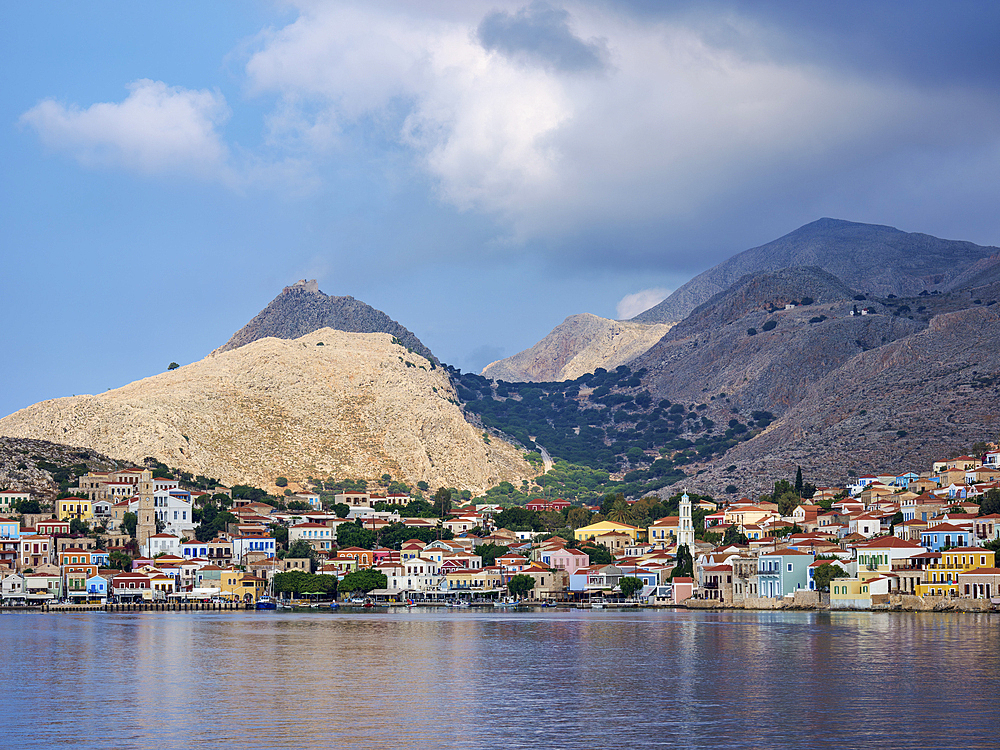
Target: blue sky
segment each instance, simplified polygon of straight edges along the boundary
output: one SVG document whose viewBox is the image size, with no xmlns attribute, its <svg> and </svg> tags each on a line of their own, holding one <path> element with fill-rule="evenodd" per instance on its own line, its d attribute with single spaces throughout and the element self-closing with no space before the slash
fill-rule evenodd
<svg viewBox="0 0 1000 750">
<path fill-rule="evenodd" d="M 297 278 L 317 278 L 323 292 L 363 299 L 413 330 L 441 359 L 469 371 L 528 347 L 570 314 L 633 315 L 692 276 L 738 251 L 769 241 L 823 215 L 1000 245 L 997 205 L 1000 164 L 1000 13 L 992 3 L 614 2 L 241 2 L 10 2 L 0 9 L 2 172 L 0 199 L 4 368 L 0 415 L 48 398 L 107 390 L 205 356 Z"/>
</svg>

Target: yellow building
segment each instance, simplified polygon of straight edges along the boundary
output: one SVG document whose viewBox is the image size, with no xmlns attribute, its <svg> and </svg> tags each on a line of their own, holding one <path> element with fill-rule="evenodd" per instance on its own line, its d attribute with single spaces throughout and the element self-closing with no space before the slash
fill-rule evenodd
<svg viewBox="0 0 1000 750">
<path fill-rule="evenodd" d="M 860 570 L 857 577 L 833 579 L 830 583 L 830 609 L 870 609 L 872 604 L 872 594 L 888 594 L 892 589 L 892 579 L 879 571 Z"/>
<path fill-rule="evenodd" d="M 57 507 L 58 517 L 61 520 L 70 520 L 76 518 L 82 520 L 89 520 L 93 518 L 93 510 L 91 500 L 81 497 L 67 497 L 55 501 Z"/>
<path fill-rule="evenodd" d="M 916 594 L 920 596 L 929 596 L 959 595 L 958 575 L 980 568 L 992 568 L 995 564 L 995 551 L 977 547 L 961 547 L 943 551 L 940 562 L 928 566 L 924 572 L 925 580 L 916 586 Z"/>
<path fill-rule="evenodd" d="M 614 532 L 624 533 L 631 537 L 633 543 L 636 539 L 639 528 L 623 523 L 605 520 L 600 522 L 576 529 L 574 533 L 574 538 L 578 541 L 592 540 L 596 537 L 609 533 Z"/>
</svg>

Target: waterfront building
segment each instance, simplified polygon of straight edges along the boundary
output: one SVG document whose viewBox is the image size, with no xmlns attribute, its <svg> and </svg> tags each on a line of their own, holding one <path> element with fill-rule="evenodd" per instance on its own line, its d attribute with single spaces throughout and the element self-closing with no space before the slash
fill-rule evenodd
<svg viewBox="0 0 1000 750">
<path fill-rule="evenodd" d="M 808 567 L 814 560 L 813 554 L 789 549 L 778 550 L 778 551 L 762 553 L 759 557 L 757 575 L 758 579 L 759 597 L 778 598 L 793 594 L 796 590 L 808 590 Z"/>
<path fill-rule="evenodd" d="M 995 564 L 995 552 L 981 547 L 959 547 L 942 551 L 940 561 L 927 567 L 923 583 L 918 585 L 916 593 L 921 596 L 960 596 L 959 575 L 981 568 L 993 568 Z"/>
</svg>

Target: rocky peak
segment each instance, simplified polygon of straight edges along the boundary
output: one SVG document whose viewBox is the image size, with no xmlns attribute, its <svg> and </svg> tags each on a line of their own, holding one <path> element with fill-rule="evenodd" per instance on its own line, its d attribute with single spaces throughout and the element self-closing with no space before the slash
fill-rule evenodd
<svg viewBox="0 0 1000 750">
<path fill-rule="evenodd" d="M 317 281 L 303 279 L 287 287 L 244 327 L 234 334 L 226 344 L 218 349 L 216 353 L 229 351 L 266 337 L 271 337 L 288 340 L 295 339 L 323 328 L 355 333 L 387 333 L 398 339 L 403 346 L 437 364 L 437 360 L 427 347 L 410 331 L 384 313 L 350 296 L 328 296 L 319 289 Z"/>
</svg>

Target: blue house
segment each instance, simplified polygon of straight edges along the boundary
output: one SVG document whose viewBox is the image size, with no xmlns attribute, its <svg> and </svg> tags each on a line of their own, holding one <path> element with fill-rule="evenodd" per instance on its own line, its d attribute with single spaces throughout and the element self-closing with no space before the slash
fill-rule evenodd
<svg viewBox="0 0 1000 750">
<path fill-rule="evenodd" d="M 921 545 L 934 552 L 940 552 L 945 548 L 971 546 L 971 535 L 969 531 L 949 523 L 943 523 L 926 529 L 921 532 Z"/>
<path fill-rule="evenodd" d="M 805 590 L 809 589 L 808 572 L 809 565 L 814 561 L 814 554 L 790 549 L 784 549 L 773 553 L 763 554 L 758 558 L 758 590 L 760 598 L 779 598 L 793 593 L 797 590 Z"/>
<path fill-rule="evenodd" d="M 101 599 L 105 599 L 108 594 L 108 581 L 102 575 L 94 575 L 86 580 L 86 591 L 88 600 Z"/>
<path fill-rule="evenodd" d="M 20 522 L 4 518 L 0 518 L 0 538 L 5 539 L 19 539 L 20 535 Z"/>
</svg>

